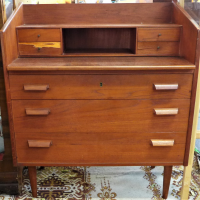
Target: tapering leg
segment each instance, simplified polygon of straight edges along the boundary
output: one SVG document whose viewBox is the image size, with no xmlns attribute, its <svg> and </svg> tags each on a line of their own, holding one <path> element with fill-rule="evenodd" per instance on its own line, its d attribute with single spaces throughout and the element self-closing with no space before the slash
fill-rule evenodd
<svg viewBox="0 0 200 200">
<path fill-rule="evenodd" d="M 163 199 L 167 199 L 169 190 L 170 183 L 172 171 L 172 166 L 164 166 L 164 173 L 163 188 Z"/>
<path fill-rule="evenodd" d="M 18 173 L 17 177 L 18 183 L 18 187 L 19 195 L 23 194 L 22 193 L 23 178 L 23 166 L 19 166 L 18 168 L 17 166 L 17 173 L 18 171 L 17 175 Z"/>
<path fill-rule="evenodd" d="M 33 197 L 37 197 L 37 176 L 36 167 L 31 167 L 33 166 L 29 167 L 28 168 L 29 174 L 30 184 L 31 182 L 32 195 Z"/>
</svg>

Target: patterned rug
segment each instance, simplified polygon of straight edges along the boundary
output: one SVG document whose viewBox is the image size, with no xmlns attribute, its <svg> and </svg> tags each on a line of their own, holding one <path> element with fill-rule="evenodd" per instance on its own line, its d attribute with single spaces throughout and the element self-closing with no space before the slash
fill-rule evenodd
<svg viewBox="0 0 200 200">
<path fill-rule="evenodd" d="M 152 169 L 151 167 L 45 167 L 37 170 L 38 192 L 38 200 L 54 200 L 58 199 L 73 200 L 77 199 L 80 200 L 161 200 L 163 177 L 163 167 L 156 167 Z M 180 199 L 180 195 L 183 171 L 183 166 L 175 166 L 173 170 L 168 200 Z M 200 194 L 199 190 L 200 186 L 200 171 L 195 157 L 193 168 L 189 200 L 200 200 Z M 0 200 L 28 200 L 32 199 L 31 194 L 31 189 L 28 175 L 28 171 L 25 167 L 24 172 L 24 183 L 22 195 L 17 197 L 5 195 L 0 195 Z"/>
</svg>

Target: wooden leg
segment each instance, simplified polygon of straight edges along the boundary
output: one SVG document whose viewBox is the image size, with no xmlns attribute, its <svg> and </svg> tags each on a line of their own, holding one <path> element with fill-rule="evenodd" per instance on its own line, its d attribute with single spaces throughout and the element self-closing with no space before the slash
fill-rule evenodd
<svg viewBox="0 0 200 200">
<path fill-rule="evenodd" d="M 172 171 L 172 166 L 164 166 L 164 173 L 163 188 L 163 199 L 167 199 L 169 190 L 170 183 Z"/>
<path fill-rule="evenodd" d="M 20 196 L 22 193 L 23 179 L 23 168 L 24 167 L 20 166 L 18 168 L 17 166 L 18 176 L 17 174 L 18 185 L 18 189 Z"/>
<path fill-rule="evenodd" d="M 37 176 L 36 167 L 28 167 L 29 174 L 30 184 L 31 182 L 32 195 L 33 197 L 37 197 Z"/>
</svg>

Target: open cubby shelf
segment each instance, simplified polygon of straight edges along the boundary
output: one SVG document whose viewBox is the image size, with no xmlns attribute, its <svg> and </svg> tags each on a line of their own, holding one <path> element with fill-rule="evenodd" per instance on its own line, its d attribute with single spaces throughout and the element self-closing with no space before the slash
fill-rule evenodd
<svg viewBox="0 0 200 200">
<path fill-rule="evenodd" d="M 135 54 L 136 44 L 136 28 L 73 28 L 69 29 L 65 28 L 63 30 L 63 36 L 64 54 L 67 55 L 71 56 L 76 55 L 89 55 L 93 54 L 98 55 L 110 55 L 125 56 L 129 56 Z"/>
</svg>

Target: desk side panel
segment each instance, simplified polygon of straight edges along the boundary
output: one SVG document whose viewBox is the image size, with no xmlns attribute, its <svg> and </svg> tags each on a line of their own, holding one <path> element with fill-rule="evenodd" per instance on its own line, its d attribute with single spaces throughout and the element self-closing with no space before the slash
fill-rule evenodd
<svg viewBox="0 0 200 200">
<path fill-rule="evenodd" d="M 184 166 L 188 166 L 189 154 L 190 146 L 192 130 L 193 120 L 194 114 L 194 110 L 196 95 L 197 81 L 198 77 L 199 63 L 199 47 L 200 49 L 199 42 L 200 35 L 199 31 L 199 27 L 184 9 L 180 7 L 177 3 L 173 2 L 173 17 L 172 19 L 173 23 L 177 23 L 181 25 L 183 25 L 182 30 L 181 40 L 180 55 L 189 61 L 195 64 L 196 68 L 194 72 L 192 88 L 191 102 L 189 119 L 188 126 L 188 131 L 187 135 L 186 146 L 184 162 Z"/>
<path fill-rule="evenodd" d="M 12 148 L 12 150 L 13 162 L 15 166 L 17 164 L 17 160 L 15 144 L 15 138 L 13 124 L 12 114 L 12 110 L 10 94 L 9 75 L 7 70 L 7 66 L 17 58 L 18 58 L 18 50 L 17 43 L 16 26 L 22 25 L 23 23 L 23 4 L 20 4 L 9 18 L 5 24 L 2 29 L 1 38 L 2 55 L 3 59 L 4 78 L 6 91 L 7 106 L 9 118 L 10 133 Z"/>
</svg>

